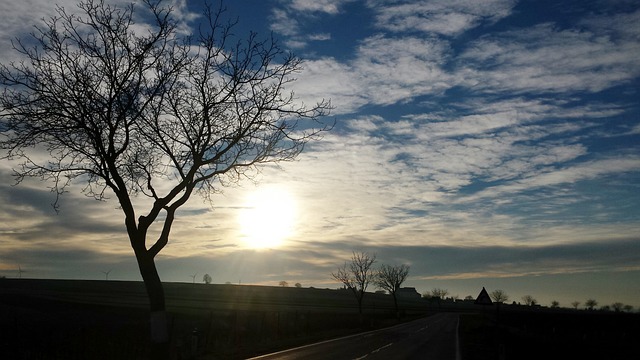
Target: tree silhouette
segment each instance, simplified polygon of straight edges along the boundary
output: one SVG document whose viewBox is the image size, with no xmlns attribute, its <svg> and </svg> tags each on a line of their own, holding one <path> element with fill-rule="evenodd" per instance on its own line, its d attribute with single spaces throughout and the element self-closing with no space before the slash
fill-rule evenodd
<svg viewBox="0 0 640 360">
<path fill-rule="evenodd" d="M 334 279 L 345 285 L 345 287 L 351 291 L 357 300 L 360 319 L 362 323 L 362 302 L 367 288 L 369 284 L 373 279 L 375 275 L 372 266 L 376 258 L 375 254 L 371 255 L 365 252 L 361 252 L 359 253 L 353 252 L 350 263 L 345 262 L 345 264 L 334 273 L 331 274 Z"/>
<path fill-rule="evenodd" d="M 504 303 L 508 301 L 509 297 L 504 290 L 498 289 L 496 289 L 490 293 L 490 296 L 494 302 L 499 303 Z"/>
<path fill-rule="evenodd" d="M 449 291 L 447 289 L 439 288 L 433 288 L 430 293 L 430 295 L 433 299 L 434 298 L 442 300 L 449 294 Z"/>
<path fill-rule="evenodd" d="M 393 297 L 396 316 L 399 317 L 397 298 L 397 292 L 408 276 L 409 270 L 409 266 L 404 264 L 396 266 L 391 266 L 383 264 L 376 275 L 374 281 L 377 286 L 381 289 L 388 291 Z"/>
<path fill-rule="evenodd" d="M 620 302 L 616 302 L 612 304 L 611 307 L 615 312 L 621 312 L 623 310 L 624 306 L 624 304 Z"/>
<path fill-rule="evenodd" d="M 203 282 L 206 284 L 210 284 L 212 282 L 212 278 L 209 274 L 205 274 L 203 277 Z"/>
<path fill-rule="evenodd" d="M 289 286 L 288 282 L 283 280 L 284 281 L 280 281 L 279 284 L 279 286 L 283 287 L 287 287 Z"/>
<path fill-rule="evenodd" d="M 532 306 L 536 305 L 537 301 L 534 297 L 530 295 L 526 295 L 522 297 L 523 302 L 528 306 Z"/>
<path fill-rule="evenodd" d="M 589 300 L 585 301 L 585 307 L 589 310 L 594 310 L 594 309 L 598 304 L 598 302 L 594 299 L 587 299 Z"/>
<path fill-rule="evenodd" d="M 570 304 L 574 307 L 573 308 L 577 310 L 578 306 L 582 303 L 578 301 L 574 301 Z"/>
<path fill-rule="evenodd" d="M 84 183 L 83 193 L 99 200 L 106 200 L 108 193 L 114 194 L 124 215 L 124 225 L 149 297 L 151 314 L 151 337 L 154 351 L 163 354 L 168 338 L 164 291 L 154 259 L 167 244 L 177 211 L 195 192 L 208 199 L 223 187 L 255 176 L 258 165 L 295 159 L 306 143 L 330 128 L 318 122 L 331 108 L 325 100 L 309 107 L 299 103 L 287 88 L 301 69 L 301 60 L 280 48 L 273 39 L 261 40 L 252 32 L 244 41 L 235 40 L 231 22 L 222 22 L 223 11 L 205 5 L 201 26 L 195 34 L 186 34 L 178 12 L 158 1 L 144 0 L 137 6 L 118 7 L 99 0 L 87 0 L 78 4 L 78 14 L 72 14 L 62 7 L 27 39 L 13 42 L 23 61 L 0 65 L 0 84 L 5 87 L 0 99 L 0 147 L 6 152 L 3 158 L 23 161 L 14 168 L 18 182 L 29 176 L 49 181 L 56 196 L 54 206 L 57 210 L 59 197 L 73 183 Z M 136 24 L 134 19 L 151 19 L 151 24 Z M 146 197 L 149 201 L 133 201 L 137 197 Z M 160 234 L 149 240 L 150 233 Z"/>
</svg>

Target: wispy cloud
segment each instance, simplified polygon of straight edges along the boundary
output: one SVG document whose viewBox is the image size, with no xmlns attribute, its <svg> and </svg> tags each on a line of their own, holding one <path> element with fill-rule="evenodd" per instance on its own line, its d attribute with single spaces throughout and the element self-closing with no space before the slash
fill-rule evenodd
<svg viewBox="0 0 640 360">
<path fill-rule="evenodd" d="M 634 54 L 640 52 L 637 25 L 615 35 L 604 36 L 589 29 L 563 29 L 552 23 L 545 23 L 529 28 L 509 31 L 486 36 L 471 43 L 465 52 L 461 54 L 458 60 L 462 66 L 459 71 L 464 74 L 467 86 L 478 90 L 490 92 L 510 92 L 562 93 L 572 91 L 582 91 L 597 92 L 630 81 L 640 75 L 640 65 L 634 61 Z M 615 23 L 618 19 L 613 15 L 608 21 Z"/>
<path fill-rule="evenodd" d="M 320 16 L 334 16 L 338 14 L 343 5 L 355 0 L 282 0 L 280 2 L 281 6 L 273 9 L 270 16 L 271 24 L 271 30 L 280 35 L 286 38 L 285 42 L 288 47 L 295 49 L 301 49 L 306 47 L 310 41 L 325 41 L 331 39 L 331 34 L 327 32 L 317 33 L 308 33 L 303 30 L 305 23 L 312 22 L 316 22 Z"/>
<path fill-rule="evenodd" d="M 292 9 L 299 12 L 308 12 L 315 13 L 317 12 L 330 14 L 334 14 L 338 13 L 341 5 L 354 0 L 283 0 L 283 3 Z"/>
<path fill-rule="evenodd" d="M 455 0 L 417 1 L 402 1 L 388 2 L 371 0 L 367 3 L 377 12 L 377 27 L 394 32 L 413 32 L 418 31 L 433 34 L 437 34 L 449 36 L 455 36 L 484 23 L 493 23 L 509 15 L 516 1 L 510 0 L 487 0 L 477 1 Z"/>
</svg>

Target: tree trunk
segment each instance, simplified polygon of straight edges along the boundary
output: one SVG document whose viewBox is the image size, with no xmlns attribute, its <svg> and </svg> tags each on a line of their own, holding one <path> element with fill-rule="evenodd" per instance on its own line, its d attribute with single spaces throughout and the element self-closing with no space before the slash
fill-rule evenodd
<svg viewBox="0 0 640 360">
<path fill-rule="evenodd" d="M 149 299 L 150 309 L 150 325 L 151 347 L 151 359 L 169 359 L 169 344 L 168 323 L 165 305 L 165 296 L 162 283 L 160 279 L 155 265 L 154 258 L 146 252 L 140 253 L 136 252 L 136 257 Z"/>
<path fill-rule="evenodd" d="M 395 291 L 391 294 L 393 295 L 394 305 L 396 316 L 396 317 L 399 322 L 400 318 L 400 315 L 398 307 L 397 296 L 396 298 L 396 293 Z"/>
</svg>

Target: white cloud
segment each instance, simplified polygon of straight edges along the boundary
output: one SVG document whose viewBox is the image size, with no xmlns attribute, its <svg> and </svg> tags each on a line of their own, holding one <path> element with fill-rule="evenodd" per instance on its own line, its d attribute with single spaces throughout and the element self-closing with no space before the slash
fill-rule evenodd
<svg viewBox="0 0 640 360">
<path fill-rule="evenodd" d="M 453 86 L 458 80 L 441 68 L 449 50 L 446 43 L 433 38 L 425 39 L 411 37 L 396 39 L 377 36 L 364 40 L 358 49 L 354 60 L 347 63 L 341 63 L 333 58 L 325 58 L 305 62 L 305 71 L 299 75 L 295 93 L 304 99 L 317 97 L 331 98 L 338 113 L 350 113 L 367 104 L 389 105 L 408 100 L 426 94 L 439 94 Z"/>
<path fill-rule="evenodd" d="M 284 36 L 293 36 L 298 35 L 300 31 L 298 21 L 287 12 L 281 9 L 273 9 L 271 16 L 271 30 L 275 32 Z"/>
<path fill-rule="evenodd" d="M 316 21 L 320 15 L 333 16 L 339 13 L 343 4 L 350 2 L 355 0 L 281 0 L 282 7 L 272 9 L 270 18 L 271 22 L 271 30 L 287 38 L 284 43 L 290 47 L 296 49 L 301 49 L 306 47 L 309 41 L 323 41 L 331 39 L 331 33 L 307 34 L 302 32 L 303 24 L 308 21 Z"/>
<path fill-rule="evenodd" d="M 362 88 L 372 103 L 388 105 L 407 100 L 424 94 L 439 93 L 453 86 L 455 79 L 441 68 L 449 50 L 447 44 L 435 39 L 426 39 L 407 37 L 399 39 L 389 38 L 382 36 L 376 36 L 364 40 L 357 50 L 357 58 L 352 65 L 362 84 Z"/>
<path fill-rule="evenodd" d="M 337 14 L 341 5 L 345 3 L 354 0 L 290 0 L 289 6 L 293 9 L 299 12 L 318 12 L 330 14 Z"/>
<path fill-rule="evenodd" d="M 591 161 L 568 166 L 558 169 L 550 169 L 547 171 L 542 171 L 512 182 L 491 187 L 469 196 L 462 197 L 460 200 L 464 202 L 471 201 L 477 201 L 483 198 L 497 198 L 511 194 L 511 195 L 526 191 L 547 187 L 565 184 L 571 184 L 580 181 L 593 179 L 611 174 L 617 174 L 640 171 L 640 157 L 626 157 L 617 157 Z"/>
<path fill-rule="evenodd" d="M 488 92 L 547 92 L 554 93 L 574 91 L 582 91 L 597 92 L 630 81 L 640 75 L 640 65 L 635 59 L 635 54 L 640 53 L 640 44 L 637 40 L 625 38 L 615 39 L 598 35 L 589 31 L 567 30 L 558 29 L 555 25 L 548 23 L 538 25 L 532 28 L 514 30 L 485 37 L 471 43 L 469 47 L 458 59 L 462 65 L 460 69 L 469 87 Z"/>
<path fill-rule="evenodd" d="M 317 41 L 326 41 L 331 39 L 331 34 L 329 33 L 323 33 L 319 34 L 313 34 L 308 37 L 310 39 L 308 40 Z"/>
<path fill-rule="evenodd" d="M 383 2 L 371 1 L 370 5 L 376 8 L 377 16 L 377 25 L 381 28 L 395 32 L 419 31 L 450 36 L 455 36 L 479 25 L 484 21 L 493 23 L 509 15 L 516 1 L 511 0 L 488 0 L 478 1 L 456 0 L 438 0 L 434 1 L 406 1 L 396 2 L 389 5 Z"/>
</svg>

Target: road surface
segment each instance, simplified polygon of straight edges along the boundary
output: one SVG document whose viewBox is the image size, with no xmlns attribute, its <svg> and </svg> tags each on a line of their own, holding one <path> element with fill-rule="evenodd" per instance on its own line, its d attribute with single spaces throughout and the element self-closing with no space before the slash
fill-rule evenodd
<svg viewBox="0 0 640 360">
<path fill-rule="evenodd" d="M 418 359 L 457 360 L 458 355 L 457 332 L 458 314 L 442 313 L 389 328 L 327 341 L 253 358 L 254 360 L 293 359 L 318 360 L 366 359 L 370 360 L 385 359 L 400 359 L 405 360 Z"/>
</svg>

